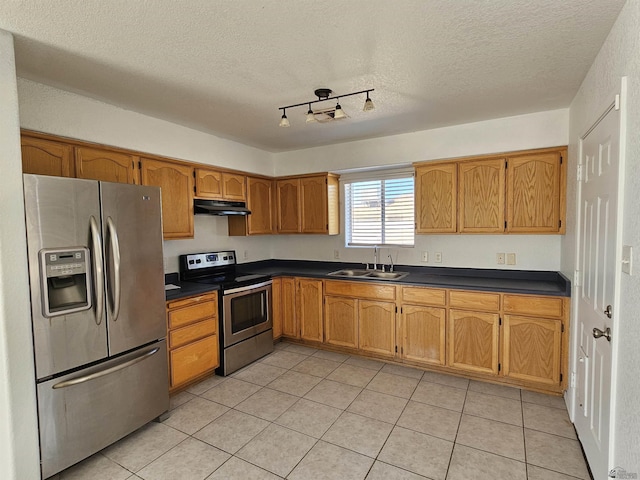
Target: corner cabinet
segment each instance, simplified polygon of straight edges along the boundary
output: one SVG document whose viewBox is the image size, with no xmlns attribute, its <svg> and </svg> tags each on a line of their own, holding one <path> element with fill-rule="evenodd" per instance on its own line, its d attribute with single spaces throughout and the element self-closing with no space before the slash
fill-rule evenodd
<svg viewBox="0 0 640 480">
<path fill-rule="evenodd" d="M 299 177 L 289 177 L 276 180 L 276 213 L 278 233 L 311 233 L 335 235 L 339 233 L 339 207 L 338 176 L 331 174 L 324 174 Z"/>
<path fill-rule="evenodd" d="M 214 371 L 219 365 L 219 347 L 217 331 L 218 327 L 218 292 L 167 302 L 169 375 L 170 387 L 171 391 L 177 390 Z"/>
<path fill-rule="evenodd" d="M 145 158 L 140 158 L 142 185 L 159 186 L 162 192 L 162 206 L 163 234 L 165 239 L 182 238 L 192 238 L 194 234 L 193 213 L 193 197 L 194 185 L 193 168 L 185 164 Z"/>
</svg>

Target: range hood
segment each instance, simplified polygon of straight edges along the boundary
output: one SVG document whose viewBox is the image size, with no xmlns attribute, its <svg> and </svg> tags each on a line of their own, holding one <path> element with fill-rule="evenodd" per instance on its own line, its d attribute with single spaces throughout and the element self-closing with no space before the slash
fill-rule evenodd
<svg viewBox="0 0 640 480">
<path fill-rule="evenodd" d="M 251 213 L 246 207 L 245 202 L 237 202 L 214 200 L 210 200 L 194 199 L 194 214 L 204 214 L 224 216 L 235 215 L 247 215 Z"/>
</svg>

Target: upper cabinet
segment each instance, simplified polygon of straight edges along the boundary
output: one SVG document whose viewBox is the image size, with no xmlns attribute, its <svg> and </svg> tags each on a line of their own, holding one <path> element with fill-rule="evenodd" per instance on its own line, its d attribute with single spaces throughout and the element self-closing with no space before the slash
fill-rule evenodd
<svg viewBox="0 0 640 480">
<path fill-rule="evenodd" d="M 68 177 L 75 177 L 75 172 L 73 158 L 73 146 L 64 143 L 22 135 L 21 139 L 22 159 L 23 173 Z"/>
<path fill-rule="evenodd" d="M 416 176 L 416 233 L 540 233 L 561 234 L 565 233 L 566 185 L 566 168 L 562 161 L 566 156 L 566 147 L 557 147 L 473 158 L 469 158 L 440 162 L 429 162 L 414 164 Z"/>
<path fill-rule="evenodd" d="M 453 233 L 457 231 L 457 163 L 446 162 L 420 166 L 416 168 L 415 185 L 416 227 L 417 233 Z"/>
<path fill-rule="evenodd" d="M 162 205 L 163 231 L 165 239 L 182 238 L 189 238 L 194 236 L 193 211 L 193 168 L 188 165 L 174 162 L 145 158 L 141 158 L 141 168 L 142 184 L 161 187 L 162 194 Z"/>
<path fill-rule="evenodd" d="M 458 189 L 460 209 L 459 216 L 459 232 L 464 233 L 500 233 L 504 231 L 505 174 L 505 159 L 464 162 L 459 165 L 459 185 Z"/>
<path fill-rule="evenodd" d="M 544 232 L 559 233 L 564 233 L 565 226 L 561 216 L 565 210 L 564 173 L 562 166 L 562 160 L 567 154 L 563 151 L 509 157 L 506 180 L 507 186 L 507 231 L 517 233 L 540 233 Z"/>
<path fill-rule="evenodd" d="M 339 207 L 338 176 L 331 174 L 323 174 L 281 179 L 276 181 L 276 193 L 277 203 L 276 212 L 278 233 L 313 233 L 334 235 L 339 233 Z"/>
<path fill-rule="evenodd" d="M 110 182 L 127 183 L 133 184 L 139 183 L 138 176 L 138 170 L 136 169 L 137 157 L 127 154 L 104 149 L 81 146 L 75 148 L 75 169 L 77 178 L 91 179 Z"/>
<path fill-rule="evenodd" d="M 275 183 L 272 179 L 253 177 L 247 177 L 247 207 L 252 213 L 246 216 L 228 216 L 229 228 L 229 235 L 236 236 L 271 234 L 275 233 Z"/>
<path fill-rule="evenodd" d="M 202 198 L 235 201 L 246 201 L 246 178 L 244 175 L 225 172 L 204 168 L 195 168 L 196 184 L 196 196 Z"/>
</svg>

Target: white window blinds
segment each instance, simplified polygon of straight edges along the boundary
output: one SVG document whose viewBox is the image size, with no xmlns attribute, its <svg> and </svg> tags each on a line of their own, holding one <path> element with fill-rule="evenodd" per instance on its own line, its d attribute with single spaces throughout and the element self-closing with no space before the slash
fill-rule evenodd
<svg viewBox="0 0 640 480">
<path fill-rule="evenodd" d="M 386 178 L 378 173 L 372 180 L 345 181 L 345 218 L 346 240 L 347 246 L 414 246 L 414 178 L 412 174 L 397 175 L 390 175 Z"/>
</svg>

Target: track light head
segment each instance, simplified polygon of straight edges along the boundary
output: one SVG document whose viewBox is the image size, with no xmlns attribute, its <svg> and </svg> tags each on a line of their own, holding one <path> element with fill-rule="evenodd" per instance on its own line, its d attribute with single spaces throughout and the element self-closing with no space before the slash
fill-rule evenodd
<svg viewBox="0 0 640 480">
<path fill-rule="evenodd" d="M 338 103 L 337 102 L 334 115 L 334 119 L 341 119 L 346 117 L 346 115 L 342 109 L 341 105 Z"/>
<path fill-rule="evenodd" d="M 289 127 L 290 125 L 290 123 L 286 115 L 286 111 L 287 110 L 283 109 L 283 114 L 280 121 L 279 126 L 282 127 Z"/>
<path fill-rule="evenodd" d="M 369 97 L 369 92 L 367 92 L 367 97 L 364 104 L 363 111 L 370 111 L 375 109 L 375 106 L 372 101 Z"/>
<path fill-rule="evenodd" d="M 309 102 L 309 108 L 306 117 L 306 123 L 312 123 L 317 121 L 315 117 L 314 113 L 311 108 L 311 104 Z"/>
</svg>

